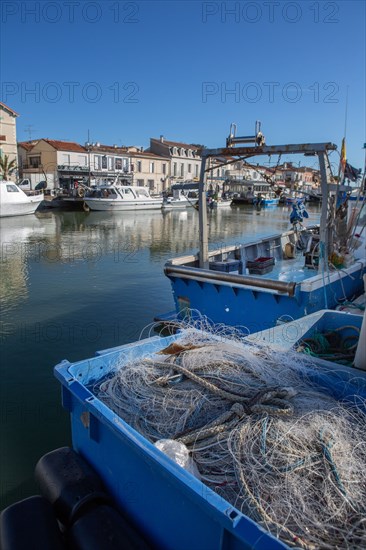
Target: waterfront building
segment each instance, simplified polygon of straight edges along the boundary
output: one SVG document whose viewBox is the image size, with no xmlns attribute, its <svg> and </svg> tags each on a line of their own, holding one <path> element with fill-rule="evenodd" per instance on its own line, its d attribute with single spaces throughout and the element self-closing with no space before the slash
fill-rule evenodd
<svg viewBox="0 0 366 550">
<path fill-rule="evenodd" d="M 128 151 L 130 158 L 132 168 L 134 185 L 143 186 L 148 187 L 151 194 L 159 194 L 167 190 L 169 186 L 170 164 L 170 159 L 163 155 L 157 154 L 147 150 L 144 151 L 143 148 L 133 147 L 129 147 Z"/>
<path fill-rule="evenodd" d="M 88 166 L 91 183 L 96 183 L 101 184 L 112 183 L 118 176 L 127 183 L 132 184 L 133 177 L 131 163 L 131 159 L 129 153 L 129 147 L 125 146 L 111 145 L 105 145 L 98 143 L 90 143 L 88 142 L 84 144 L 88 155 Z"/>
<path fill-rule="evenodd" d="M 97 143 L 87 143 L 83 146 L 75 142 L 44 139 L 18 143 L 18 148 L 20 163 L 20 175 L 22 179 L 29 179 L 33 189 L 40 181 L 47 181 L 47 189 L 63 189 L 72 190 L 80 184 L 89 185 L 89 183 L 105 183 L 114 181 L 117 175 L 122 176 L 128 183 L 132 182 L 131 162 L 127 147 L 114 145 L 110 146 Z"/>
<path fill-rule="evenodd" d="M 43 138 L 38 140 L 18 143 L 18 147 L 20 162 L 19 170 L 20 174 L 20 178 L 30 180 L 31 188 L 34 188 L 40 181 L 46 181 L 48 190 L 56 189 L 87 178 L 89 173 L 88 160 L 88 152 L 84 147 L 74 142 L 47 139 Z"/>
<path fill-rule="evenodd" d="M 18 166 L 17 150 L 16 127 L 16 118 L 20 115 L 5 104 L 0 101 L 0 156 L 8 156 L 10 161 L 15 159 Z"/>
<path fill-rule="evenodd" d="M 286 162 L 276 167 L 274 178 L 278 184 L 283 186 L 291 190 L 297 190 L 305 192 L 315 192 L 320 191 L 319 185 L 320 179 L 320 175 L 319 170 L 303 166 L 303 167 L 294 165 L 292 162 Z"/>
<path fill-rule="evenodd" d="M 203 147 L 202 145 L 184 143 L 166 140 L 162 134 L 159 139 L 155 138 L 150 138 L 150 146 L 148 151 L 166 158 L 169 165 L 170 172 L 167 174 L 166 189 L 173 184 L 188 181 L 199 181 L 201 164 L 201 156 L 200 152 Z"/>
</svg>

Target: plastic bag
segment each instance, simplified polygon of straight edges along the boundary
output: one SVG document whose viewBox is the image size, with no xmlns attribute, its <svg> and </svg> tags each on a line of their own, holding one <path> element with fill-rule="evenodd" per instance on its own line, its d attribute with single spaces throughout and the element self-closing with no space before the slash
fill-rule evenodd
<svg viewBox="0 0 366 550">
<path fill-rule="evenodd" d="M 156 447 L 173 460 L 184 469 L 189 472 L 197 478 L 201 479 L 199 472 L 195 463 L 190 455 L 188 448 L 181 442 L 169 439 L 161 439 L 163 440 L 158 440 L 155 444 Z"/>
</svg>

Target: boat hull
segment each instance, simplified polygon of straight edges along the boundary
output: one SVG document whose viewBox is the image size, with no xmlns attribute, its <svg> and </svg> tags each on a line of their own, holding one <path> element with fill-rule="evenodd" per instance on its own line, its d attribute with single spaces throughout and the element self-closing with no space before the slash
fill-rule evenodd
<svg viewBox="0 0 366 550">
<path fill-rule="evenodd" d="M 33 214 L 41 204 L 43 200 L 43 195 L 39 196 L 36 196 L 34 200 L 27 202 L 7 203 L 1 204 L 0 211 L 0 218 L 7 217 L 20 216 Z"/>
<path fill-rule="evenodd" d="M 116 202 L 109 201 L 105 201 L 102 199 L 85 199 L 84 202 L 91 210 L 96 211 L 130 211 L 141 210 L 160 209 L 162 204 L 161 200 L 142 201 L 136 202 L 138 201 L 114 201 Z"/>
<path fill-rule="evenodd" d="M 239 328 L 246 332 L 252 333 L 272 327 L 282 320 L 286 321 L 299 318 L 322 309 L 334 308 L 341 301 L 352 296 L 360 294 L 363 290 L 363 282 L 362 277 L 365 272 L 365 262 L 359 262 L 352 267 L 331 273 L 327 277 L 328 283 L 324 286 L 323 276 L 319 274 L 300 283 L 295 283 L 291 286 L 280 288 L 270 288 L 270 280 L 266 287 L 262 287 L 230 282 L 228 276 L 210 280 L 205 274 L 213 277 L 209 270 L 201 270 L 200 275 L 193 274 L 188 271 L 184 274 L 175 272 L 174 268 L 166 268 L 165 272 L 171 282 L 176 310 L 178 318 L 184 318 L 188 315 L 193 317 L 206 316 L 213 324 L 222 323 Z M 241 280 L 238 275 L 237 281 Z"/>
</svg>

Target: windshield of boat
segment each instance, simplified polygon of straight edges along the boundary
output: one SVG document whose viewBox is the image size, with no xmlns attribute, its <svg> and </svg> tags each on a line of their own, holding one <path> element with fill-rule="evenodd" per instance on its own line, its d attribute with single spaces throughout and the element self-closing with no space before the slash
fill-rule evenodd
<svg viewBox="0 0 366 550">
<path fill-rule="evenodd" d="M 7 184 L 6 186 L 7 190 L 7 192 L 19 192 L 19 190 L 16 186 L 11 184 Z"/>
<path fill-rule="evenodd" d="M 149 197 L 149 194 L 147 189 L 142 187 L 135 190 L 137 196 L 144 197 Z"/>
<path fill-rule="evenodd" d="M 118 190 L 119 193 L 122 198 L 130 199 L 135 197 L 135 196 L 131 188 L 127 187 L 119 187 Z"/>
</svg>

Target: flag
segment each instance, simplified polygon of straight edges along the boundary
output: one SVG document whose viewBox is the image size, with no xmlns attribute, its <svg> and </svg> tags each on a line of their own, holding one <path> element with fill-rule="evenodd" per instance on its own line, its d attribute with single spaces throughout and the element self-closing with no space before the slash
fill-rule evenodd
<svg viewBox="0 0 366 550">
<path fill-rule="evenodd" d="M 356 183 L 357 179 L 361 176 L 361 169 L 357 169 L 352 166 L 346 162 L 345 164 L 344 173 L 344 178 L 349 180 Z"/>
<path fill-rule="evenodd" d="M 346 164 L 346 149 L 345 138 L 343 138 L 342 141 L 341 153 L 340 162 L 340 170 L 343 174 L 345 172 Z"/>
</svg>

